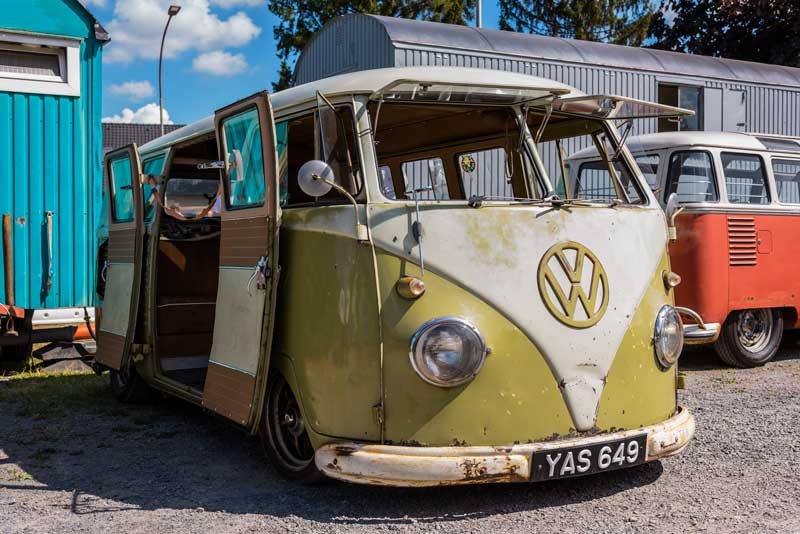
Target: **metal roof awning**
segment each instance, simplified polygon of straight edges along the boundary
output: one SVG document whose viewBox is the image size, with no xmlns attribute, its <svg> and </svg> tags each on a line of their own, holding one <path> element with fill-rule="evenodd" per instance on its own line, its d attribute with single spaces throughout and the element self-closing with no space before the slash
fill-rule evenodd
<svg viewBox="0 0 800 534">
<path fill-rule="evenodd" d="M 372 100 L 380 100 L 385 102 L 396 101 L 408 101 L 432 103 L 461 104 L 481 104 L 510 105 L 543 100 L 551 100 L 561 95 L 569 94 L 571 90 L 561 87 L 501 86 L 489 84 L 464 84 L 449 82 L 423 81 L 410 79 L 396 80 L 370 95 Z"/>
</svg>

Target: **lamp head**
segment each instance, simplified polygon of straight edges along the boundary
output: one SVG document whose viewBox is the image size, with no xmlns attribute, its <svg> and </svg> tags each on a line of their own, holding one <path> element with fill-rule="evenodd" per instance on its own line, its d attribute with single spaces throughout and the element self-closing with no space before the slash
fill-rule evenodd
<svg viewBox="0 0 800 534">
<path fill-rule="evenodd" d="M 168 9 L 168 15 L 170 16 L 174 16 L 178 14 L 181 9 L 181 5 L 170 5 Z"/>
</svg>

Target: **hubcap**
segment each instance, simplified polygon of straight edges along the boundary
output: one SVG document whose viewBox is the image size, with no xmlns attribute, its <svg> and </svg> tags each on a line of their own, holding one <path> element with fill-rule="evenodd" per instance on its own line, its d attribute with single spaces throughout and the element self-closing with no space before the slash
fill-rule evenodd
<svg viewBox="0 0 800 534">
<path fill-rule="evenodd" d="M 743 348 L 749 352 L 753 353 L 757 353 L 763 350 L 768 344 L 771 338 L 773 326 L 773 317 L 770 310 L 761 309 L 759 310 L 747 310 L 739 313 L 737 320 L 736 329 L 738 339 Z"/>
<path fill-rule="evenodd" d="M 298 471 L 308 466 L 314 460 L 314 451 L 307 434 L 302 416 L 297 403 L 288 385 L 280 380 L 269 393 L 270 399 L 268 415 L 269 419 L 271 440 L 274 450 L 287 468 Z"/>
</svg>

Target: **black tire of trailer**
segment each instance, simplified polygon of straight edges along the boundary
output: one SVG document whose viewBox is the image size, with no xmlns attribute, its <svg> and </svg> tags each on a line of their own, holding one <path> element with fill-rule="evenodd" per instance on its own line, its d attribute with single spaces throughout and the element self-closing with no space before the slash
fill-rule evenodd
<svg viewBox="0 0 800 534">
<path fill-rule="evenodd" d="M 316 466 L 313 451 L 297 401 L 288 383 L 278 371 L 273 369 L 270 374 L 258 433 L 264 453 L 279 473 L 287 479 L 306 485 L 316 485 L 328 479 Z M 290 444 L 286 444 L 286 432 L 297 434 L 295 443 L 303 441 L 303 449 L 311 449 L 310 458 L 295 458 L 287 448 L 292 448 Z M 288 407 L 291 414 L 284 413 L 287 409 L 286 403 L 294 405 Z"/>
<path fill-rule="evenodd" d="M 783 315 L 780 309 L 764 309 L 760 310 L 739 310 L 731 312 L 722 327 L 719 338 L 714 344 L 715 352 L 722 361 L 728 365 L 740 368 L 750 368 L 762 366 L 774 358 L 780 346 L 784 328 L 784 322 Z M 740 324 L 746 314 L 754 312 L 770 314 L 771 318 L 770 330 L 765 344 L 755 351 L 748 349 L 740 339 Z"/>
<path fill-rule="evenodd" d="M 126 403 L 144 403 L 152 401 L 155 395 L 155 390 L 150 387 L 140 376 L 137 372 L 134 365 L 132 364 L 125 370 L 118 371 L 114 370 L 110 370 L 110 384 L 112 392 L 118 401 Z"/>
</svg>

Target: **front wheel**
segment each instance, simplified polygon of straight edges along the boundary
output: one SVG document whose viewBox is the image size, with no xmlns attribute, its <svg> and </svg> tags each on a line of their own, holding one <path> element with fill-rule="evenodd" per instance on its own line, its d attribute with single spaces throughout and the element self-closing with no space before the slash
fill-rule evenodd
<svg viewBox="0 0 800 534">
<path fill-rule="evenodd" d="M 763 365 L 774 357 L 779 347 L 783 332 L 783 317 L 779 309 L 753 309 L 735 311 L 731 313 L 724 323 L 720 337 L 714 345 L 715 350 L 720 359 L 730 365 L 741 368 L 749 368 Z"/>
<path fill-rule="evenodd" d="M 289 385 L 278 372 L 274 371 L 268 381 L 266 399 L 259 430 L 259 434 L 264 452 L 279 472 L 287 478 L 306 484 L 318 483 L 324 479 L 324 475 L 317 469 L 314 459 L 314 452 L 299 406 Z"/>
<path fill-rule="evenodd" d="M 138 374 L 134 366 L 131 364 L 123 367 L 120 371 L 110 370 L 110 383 L 112 392 L 118 401 L 128 403 L 137 403 L 146 402 L 152 400 L 155 392 Z"/>
</svg>

